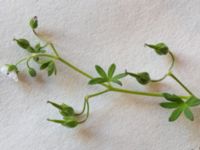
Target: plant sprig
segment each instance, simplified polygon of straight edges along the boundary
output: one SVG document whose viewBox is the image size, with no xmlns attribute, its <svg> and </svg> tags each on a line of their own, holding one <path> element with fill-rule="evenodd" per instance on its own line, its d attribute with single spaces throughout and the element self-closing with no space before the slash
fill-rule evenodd
<svg viewBox="0 0 200 150">
<path fill-rule="evenodd" d="M 156 44 L 146 44 L 144 45 L 154 50 L 159 56 L 168 55 L 172 58 L 171 64 L 164 76 L 158 79 L 152 79 L 148 72 L 142 72 L 136 73 L 125 69 L 125 71 L 121 73 L 116 73 L 116 66 L 114 63 L 109 66 L 107 72 L 100 65 L 95 65 L 95 69 L 98 75 L 97 77 L 94 77 L 74 65 L 60 56 L 58 52 L 53 43 L 46 40 L 37 33 L 38 23 L 37 17 L 33 17 L 30 21 L 29 24 L 33 32 L 40 41 L 40 42 L 35 44 L 34 46 L 25 38 L 14 39 L 18 46 L 28 52 L 28 56 L 19 60 L 16 64 L 8 64 L 1 69 L 1 72 L 17 81 L 17 77 L 19 72 L 19 64 L 26 62 L 27 70 L 28 74 L 32 77 L 37 77 L 37 70 L 28 63 L 33 60 L 39 66 L 40 70 L 46 70 L 49 77 L 50 76 L 57 73 L 56 62 L 58 61 L 64 64 L 68 67 L 84 76 L 89 79 L 88 85 L 100 85 L 106 88 L 102 91 L 91 94 L 85 96 L 82 111 L 78 113 L 70 106 L 66 104 L 58 104 L 49 100 L 48 103 L 58 109 L 62 119 L 48 119 L 48 121 L 52 122 L 68 127 L 72 128 L 77 126 L 83 123 L 88 119 L 90 110 L 89 99 L 99 96 L 108 92 L 116 92 L 130 94 L 146 96 L 159 97 L 164 98 L 168 102 L 161 102 L 160 106 L 166 109 L 173 109 L 168 121 L 176 121 L 183 112 L 185 117 L 191 121 L 195 120 L 192 111 L 192 107 L 200 106 L 200 99 L 189 90 L 190 89 L 179 80 L 174 74 L 172 70 L 174 66 L 175 62 L 175 58 L 173 54 L 165 43 L 161 42 Z M 139 84 L 145 85 L 156 82 L 160 82 L 166 78 L 170 77 L 182 87 L 189 95 L 181 95 L 171 94 L 167 92 L 150 92 L 131 90 L 122 88 L 123 84 L 121 80 L 129 76 L 135 78 Z M 49 47 L 53 53 L 49 53 L 47 50 Z M 115 85 L 120 85 L 120 87 L 116 87 Z"/>
</svg>

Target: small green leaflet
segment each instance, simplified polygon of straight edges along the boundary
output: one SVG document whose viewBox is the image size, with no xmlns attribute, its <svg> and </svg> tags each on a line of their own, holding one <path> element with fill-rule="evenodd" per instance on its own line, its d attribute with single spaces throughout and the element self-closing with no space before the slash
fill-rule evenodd
<svg viewBox="0 0 200 150">
<path fill-rule="evenodd" d="M 96 64 L 95 68 L 97 72 L 100 76 L 101 77 L 97 77 L 90 80 L 89 83 L 90 85 L 99 84 L 106 83 L 104 82 L 110 83 L 112 82 L 122 86 L 122 84 L 120 80 L 122 78 L 123 78 L 127 75 L 126 73 L 122 73 L 120 74 L 114 75 L 116 69 L 116 65 L 115 64 L 111 64 L 107 72 L 107 74 L 103 69 L 103 68 L 97 65 Z"/>
<path fill-rule="evenodd" d="M 160 103 L 160 106 L 167 109 L 175 109 L 171 114 L 169 118 L 169 121 L 173 121 L 177 120 L 179 116 L 183 113 L 184 113 L 184 116 L 191 121 L 195 120 L 194 119 L 193 113 L 192 112 L 190 108 L 191 107 L 197 106 L 200 105 L 200 99 L 196 98 L 197 97 L 192 96 L 185 101 L 184 101 L 178 96 L 174 94 L 164 93 L 163 92 L 163 97 L 168 101 L 170 102 L 164 102 Z"/>
<path fill-rule="evenodd" d="M 47 68 L 48 72 L 48 76 L 51 76 L 54 72 L 56 75 L 56 67 L 54 62 L 52 61 L 51 61 L 48 66 Z"/>
<path fill-rule="evenodd" d="M 181 114 L 183 110 L 183 108 L 181 107 L 179 107 L 173 111 L 169 118 L 170 123 L 171 122 L 177 120 L 178 118 Z"/>
<path fill-rule="evenodd" d="M 23 38 L 19 39 L 14 39 L 14 41 L 16 41 L 18 45 L 19 46 L 24 49 L 28 52 L 31 53 L 45 53 L 46 51 L 42 49 L 46 46 L 44 46 L 43 47 L 39 44 L 41 43 L 36 44 L 34 47 L 32 46 L 31 45 L 28 40 L 27 40 Z"/>
<path fill-rule="evenodd" d="M 42 70 L 47 69 L 48 75 L 49 76 L 50 76 L 54 73 L 56 76 L 57 71 L 55 63 L 53 60 L 48 60 L 50 61 L 47 61 L 41 64 L 40 69 Z"/>
</svg>

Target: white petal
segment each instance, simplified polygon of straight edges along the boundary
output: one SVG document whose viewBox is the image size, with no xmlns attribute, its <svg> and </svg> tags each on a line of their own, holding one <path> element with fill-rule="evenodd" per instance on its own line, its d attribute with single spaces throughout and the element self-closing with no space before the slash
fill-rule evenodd
<svg viewBox="0 0 200 150">
<path fill-rule="evenodd" d="M 17 82 L 18 81 L 18 77 L 16 73 L 14 72 L 10 72 L 8 75 L 8 77 L 12 79 Z"/>
<path fill-rule="evenodd" d="M 2 66 L 0 70 L 2 74 L 7 75 L 8 71 L 8 67 L 6 66 Z"/>
</svg>

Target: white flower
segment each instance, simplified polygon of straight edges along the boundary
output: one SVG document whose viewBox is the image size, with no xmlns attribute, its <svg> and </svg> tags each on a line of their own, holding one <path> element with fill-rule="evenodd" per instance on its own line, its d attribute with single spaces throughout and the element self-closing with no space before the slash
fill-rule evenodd
<svg viewBox="0 0 200 150">
<path fill-rule="evenodd" d="M 9 66 L 7 65 L 2 66 L 0 69 L 0 71 L 4 76 L 5 74 L 8 78 L 12 79 L 17 82 L 18 81 L 18 77 L 16 71 L 14 70 L 9 72 L 8 70 Z"/>
</svg>

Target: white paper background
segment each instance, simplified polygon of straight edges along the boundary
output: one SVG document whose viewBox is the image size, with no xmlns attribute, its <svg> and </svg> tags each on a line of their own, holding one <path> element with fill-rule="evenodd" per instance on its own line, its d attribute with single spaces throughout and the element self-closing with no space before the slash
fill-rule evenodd
<svg viewBox="0 0 200 150">
<path fill-rule="evenodd" d="M 200 57 L 199 53 L 200 43 L 200 0 L 195 0 L 191 1 L 185 0 L 84 0 L 62 0 L 58 1 L 54 0 L 0 0 L 0 64 L 10 63 L 14 63 L 23 56 L 26 56 L 26 52 L 21 49 L 12 41 L 13 37 L 19 38 L 24 37 L 32 41 L 33 43 L 38 41 L 31 32 L 28 26 L 28 21 L 30 17 L 37 15 L 39 19 L 39 31 L 48 36 L 55 44 L 61 55 L 92 75 L 96 75 L 94 68 L 95 63 L 107 68 L 114 61 L 117 65 L 118 72 L 128 69 L 132 71 L 149 71 L 153 77 L 158 77 L 162 75 L 169 64 L 169 59 L 165 57 L 159 57 L 149 49 L 143 47 L 144 42 L 154 43 L 162 41 L 167 43 L 176 56 L 177 61 L 174 71 L 196 94 L 200 93 L 199 85 L 200 77 L 200 71 L 199 67 Z M 54 99 L 58 102 L 65 102 L 70 104 L 78 110 L 82 109 L 83 97 L 87 94 L 101 90 L 103 88 L 96 86 L 87 86 L 88 79 L 82 76 L 58 63 L 58 76 L 47 78 L 46 72 L 40 72 L 37 78 L 33 79 L 27 76 L 25 68 L 21 65 L 22 74 L 20 76 L 21 81 L 16 83 L 1 76 L 0 85 L 0 150 L 67 150 L 75 150 L 79 149 L 84 150 L 123 150 L 198 150 L 200 146 L 200 111 L 198 108 L 194 109 L 195 117 L 195 121 L 191 123 L 183 117 L 174 123 L 170 123 L 167 121 L 170 111 L 160 108 L 158 104 L 163 100 L 159 98 L 145 97 L 124 94 L 110 93 L 106 94 L 91 100 L 91 115 L 88 121 L 79 127 L 74 129 L 69 129 L 46 121 L 47 117 L 56 118 L 60 117 L 56 110 L 50 106 L 46 104 L 46 100 Z M 152 84 L 145 87 L 139 85 L 130 78 L 124 81 L 126 87 L 131 89 L 153 91 L 164 91 L 174 92 L 180 94 L 185 94 L 181 88 L 171 79 L 167 79 L 161 84 Z"/>
</svg>

